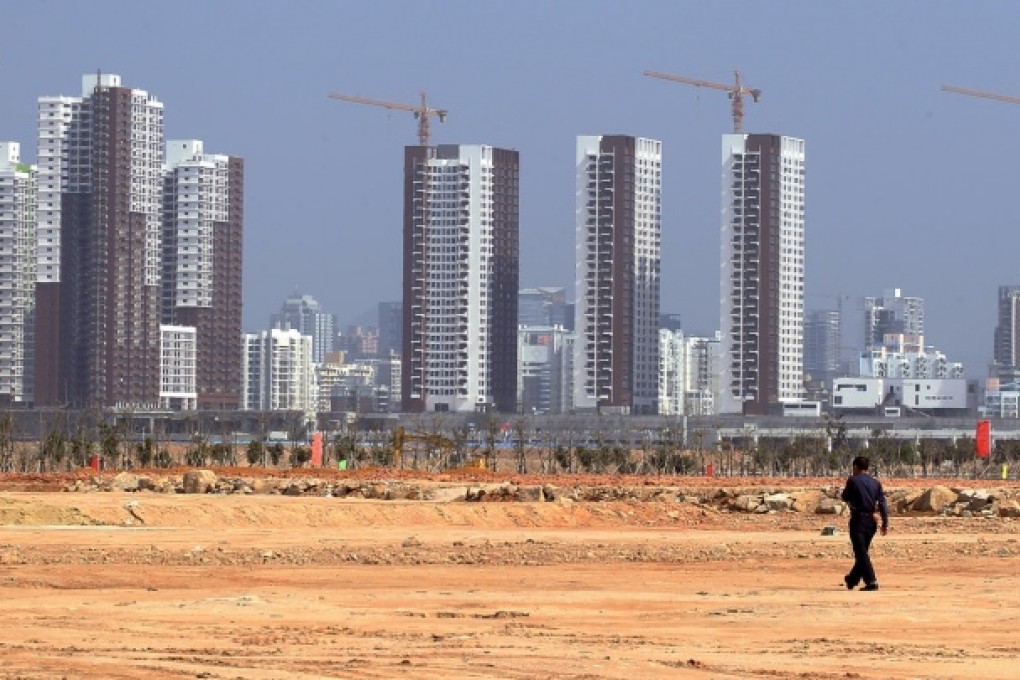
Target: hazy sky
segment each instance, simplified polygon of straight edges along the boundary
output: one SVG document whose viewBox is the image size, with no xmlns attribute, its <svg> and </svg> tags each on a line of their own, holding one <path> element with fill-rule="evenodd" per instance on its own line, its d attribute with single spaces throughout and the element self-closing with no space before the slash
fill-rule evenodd
<svg viewBox="0 0 1020 680">
<path fill-rule="evenodd" d="M 521 286 L 572 286 L 574 241 L 574 145 L 578 134 L 630 134 L 664 141 L 662 310 L 681 313 L 689 331 L 709 334 L 719 326 L 720 135 L 732 129 L 726 94 L 642 77 L 645 68 L 727 83 L 739 67 L 746 85 L 764 90 L 761 103 L 746 102 L 745 131 L 791 135 L 807 139 L 807 308 L 835 307 L 837 295 L 846 296 L 847 345 L 861 345 L 861 298 L 894 286 L 926 300 L 926 340 L 967 366 L 968 376 L 984 376 L 990 356 L 998 285 L 1020 283 L 1020 213 L 1013 202 L 1020 177 L 1020 106 L 940 92 L 943 83 L 1020 95 L 1016 66 L 1020 2 L 731 2 L 461 1 L 261 2 L 177 0 L 173 2 L 73 2 L 0 0 L 0 139 L 22 142 L 24 160 L 35 162 L 35 101 L 41 95 L 78 95 L 83 72 L 120 73 L 125 86 L 146 89 L 164 102 L 167 138 L 203 138 L 207 151 L 243 156 L 246 164 L 245 328 L 260 329 L 293 289 L 311 294 L 345 323 L 374 318 L 375 304 L 400 297 L 403 145 L 418 143 L 412 114 L 330 100 L 331 90 L 412 104 L 425 88 L 433 105 L 450 110 L 448 121 L 433 127 L 434 143 L 486 143 L 521 151 Z"/>
</svg>

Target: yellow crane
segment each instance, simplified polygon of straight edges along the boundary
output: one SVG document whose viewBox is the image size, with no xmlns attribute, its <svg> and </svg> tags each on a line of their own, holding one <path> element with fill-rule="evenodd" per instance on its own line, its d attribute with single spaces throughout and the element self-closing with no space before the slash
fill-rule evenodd
<svg viewBox="0 0 1020 680">
<path fill-rule="evenodd" d="M 743 95 L 751 95 L 754 102 L 759 102 L 762 93 L 760 89 L 743 87 L 739 70 L 734 70 L 735 84 L 731 85 L 691 78 L 674 74 L 645 70 L 642 75 L 650 77 L 701 87 L 726 91 L 732 102 L 733 132 L 741 133 L 744 113 Z"/>
<path fill-rule="evenodd" d="M 1016 104 L 1020 104 L 1020 97 L 1006 95 L 974 89 L 965 88 L 948 85 L 944 85 L 940 88 L 943 91 L 976 97 L 985 98 L 1008 103 Z"/>
<path fill-rule="evenodd" d="M 432 108 L 428 104 L 427 91 L 420 91 L 420 104 L 414 105 L 373 99 L 333 92 L 327 95 L 331 98 L 343 101 L 380 107 L 393 110 L 407 111 L 413 113 L 418 122 L 418 137 L 420 146 L 429 146 L 430 140 L 430 119 L 437 116 L 440 122 L 444 122 L 448 114 L 448 110 Z"/>
</svg>

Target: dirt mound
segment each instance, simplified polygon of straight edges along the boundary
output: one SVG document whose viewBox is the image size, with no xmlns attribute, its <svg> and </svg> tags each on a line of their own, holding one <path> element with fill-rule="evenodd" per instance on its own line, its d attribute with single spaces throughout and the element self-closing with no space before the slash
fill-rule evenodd
<svg viewBox="0 0 1020 680">
<path fill-rule="evenodd" d="M 694 505 L 634 502 L 576 503 L 570 501 L 546 503 L 476 503 L 355 500 L 313 497 L 261 496 L 228 496 L 107 493 L 90 495 L 25 493 L 0 495 L 0 524 L 9 526 L 86 525 L 207 528 L 226 527 L 237 529 L 284 529 L 288 527 L 341 529 L 345 527 L 472 528 L 607 528 L 627 526 L 691 526 L 710 522 L 716 514 Z"/>
<path fill-rule="evenodd" d="M 399 481 L 471 483 L 510 483 L 522 486 L 551 484 L 561 486 L 644 487 L 681 487 L 693 489 L 739 488 L 792 490 L 837 485 L 842 485 L 845 476 L 821 477 L 722 477 L 667 475 L 629 475 L 582 473 L 532 473 L 522 474 L 510 471 L 495 471 L 466 468 L 435 472 L 405 468 L 362 467 L 357 469 L 339 470 L 332 468 L 269 468 L 245 467 L 208 467 L 219 476 L 280 480 L 313 477 L 331 482 L 348 481 Z M 58 491 L 76 480 L 111 479 L 119 473 L 118 469 L 97 473 L 86 467 L 70 471 L 42 473 L 0 473 L 0 491 Z M 942 485 L 954 488 L 978 488 L 992 485 L 1020 489 L 1020 480 L 940 478 L 883 478 L 886 489 L 914 489 Z M 182 477 L 191 467 L 131 469 L 132 474 L 153 477 Z"/>
<path fill-rule="evenodd" d="M 75 507 L 66 507 L 37 499 L 0 497 L 0 525 L 65 526 L 78 526 L 103 524 L 104 522 L 95 518 Z"/>
</svg>

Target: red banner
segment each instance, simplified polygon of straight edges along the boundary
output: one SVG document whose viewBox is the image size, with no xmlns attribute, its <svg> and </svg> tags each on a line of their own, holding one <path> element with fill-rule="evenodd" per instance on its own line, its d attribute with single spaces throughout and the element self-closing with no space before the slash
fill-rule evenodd
<svg viewBox="0 0 1020 680">
<path fill-rule="evenodd" d="M 977 423 L 975 440 L 976 444 L 976 455 L 982 458 L 986 458 L 990 455 L 991 449 L 991 425 L 989 420 L 981 420 Z"/>
<path fill-rule="evenodd" d="M 311 450 L 311 465 L 314 467 L 322 467 L 323 449 L 323 442 L 322 433 L 317 431 L 313 434 Z"/>
</svg>

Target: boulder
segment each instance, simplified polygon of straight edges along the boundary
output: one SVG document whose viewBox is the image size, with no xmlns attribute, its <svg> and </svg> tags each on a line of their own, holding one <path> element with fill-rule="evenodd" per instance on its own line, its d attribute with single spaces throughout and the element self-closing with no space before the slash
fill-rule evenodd
<svg viewBox="0 0 1020 680">
<path fill-rule="evenodd" d="M 998 513 L 1000 517 L 1011 517 L 1013 518 L 1020 517 L 1020 504 L 1015 500 L 1005 500 L 999 506 Z"/>
<path fill-rule="evenodd" d="M 270 494 L 274 489 L 276 487 L 266 480 L 259 478 L 255 478 L 250 481 L 249 486 L 253 494 Z"/>
<path fill-rule="evenodd" d="M 728 498 L 732 498 L 735 494 L 729 490 L 725 488 L 720 487 L 715 490 L 711 495 L 708 500 L 710 501 L 722 501 Z"/>
<path fill-rule="evenodd" d="M 215 485 L 217 481 L 217 477 L 215 473 L 210 470 L 199 469 L 186 472 L 183 479 L 183 492 L 189 494 L 195 494 L 208 493 Z"/>
<path fill-rule="evenodd" d="M 402 483 L 395 483 L 388 488 L 385 497 L 386 500 L 410 500 L 410 492 L 412 487 Z"/>
<path fill-rule="evenodd" d="M 114 477 L 110 483 L 110 489 L 114 491 L 135 492 L 139 490 L 139 476 L 128 472 L 121 472 Z"/>
<path fill-rule="evenodd" d="M 914 505 L 923 494 L 925 492 L 918 490 L 902 492 L 893 492 L 888 499 L 890 508 L 894 508 L 897 513 L 904 513 L 912 509 Z"/>
<path fill-rule="evenodd" d="M 765 505 L 771 510 L 787 510 L 793 507 L 793 501 L 789 495 L 785 493 L 776 493 L 765 496 L 764 501 Z"/>
<path fill-rule="evenodd" d="M 161 477 L 156 484 L 156 488 L 154 490 L 161 493 L 167 493 L 171 494 L 177 492 L 177 482 L 175 478 L 167 477 Z"/>
<path fill-rule="evenodd" d="M 984 489 L 968 489 L 961 492 L 959 496 L 958 502 L 965 503 L 968 510 L 975 511 L 980 511 L 995 501 L 994 496 Z"/>
<path fill-rule="evenodd" d="M 844 503 L 839 500 L 831 498 L 824 498 L 819 501 L 815 511 L 818 514 L 824 514 L 839 515 L 843 514 L 845 507 Z"/>
<path fill-rule="evenodd" d="M 754 512 L 761 504 L 761 500 L 759 496 L 755 495 L 746 494 L 737 497 L 729 505 L 730 508 L 743 512 Z"/>
<path fill-rule="evenodd" d="M 283 492 L 283 495 L 290 496 L 300 496 L 307 490 L 307 486 L 300 482 L 291 482 Z"/>
<path fill-rule="evenodd" d="M 819 505 L 826 497 L 823 491 L 804 490 L 789 494 L 792 501 L 792 509 L 797 512 L 808 513 L 816 513 Z"/>
<path fill-rule="evenodd" d="M 926 512 L 939 513 L 948 506 L 956 502 L 957 496 L 956 492 L 944 486 L 936 486 L 923 492 L 913 504 L 910 509 L 919 512 Z"/>
<path fill-rule="evenodd" d="M 525 502 L 539 502 L 543 500 L 543 495 L 542 486 L 523 486 L 518 488 L 515 496 L 515 500 Z"/>
</svg>

